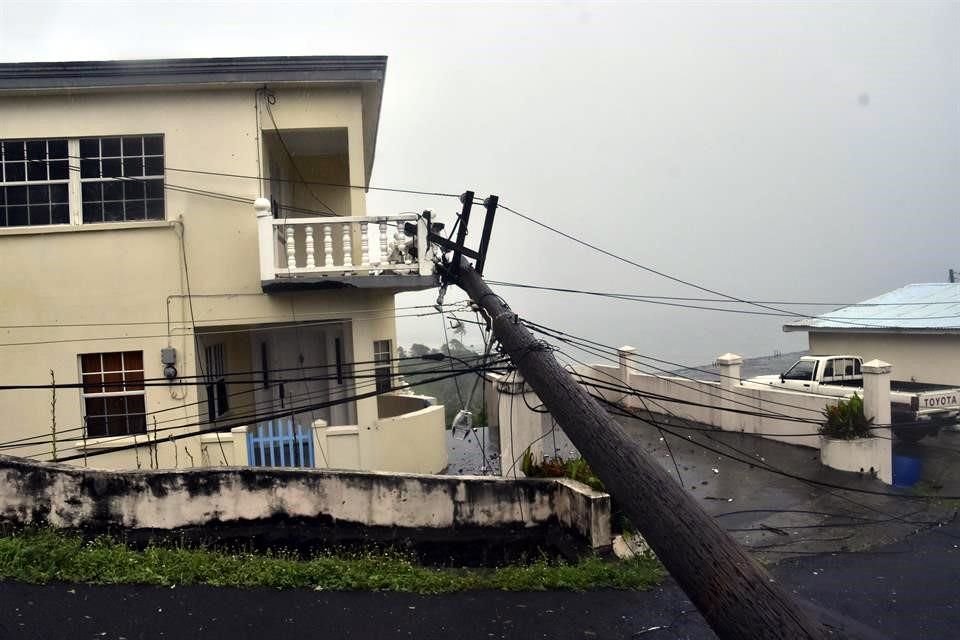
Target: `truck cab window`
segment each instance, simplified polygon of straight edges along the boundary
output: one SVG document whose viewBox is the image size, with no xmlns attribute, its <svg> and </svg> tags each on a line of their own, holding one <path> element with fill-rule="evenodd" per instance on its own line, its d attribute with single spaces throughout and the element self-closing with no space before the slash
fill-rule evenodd
<svg viewBox="0 0 960 640">
<path fill-rule="evenodd" d="M 808 381 L 813 380 L 816 369 L 816 361 L 800 360 L 783 375 L 784 380 L 797 380 Z"/>
</svg>

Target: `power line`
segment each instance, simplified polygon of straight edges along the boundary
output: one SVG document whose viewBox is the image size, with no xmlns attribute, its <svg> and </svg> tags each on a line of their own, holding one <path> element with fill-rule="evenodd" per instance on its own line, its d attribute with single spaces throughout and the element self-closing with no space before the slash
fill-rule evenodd
<svg viewBox="0 0 960 640">
<path fill-rule="evenodd" d="M 542 285 L 491 280 L 486 280 L 488 285 L 492 285 L 572 293 L 629 299 L 658 300 L 689 302 L 738 303 L 738 301 L 726 298 L 690 297 L 627 293 L 606 292 Z M 842 302 L 805 301 L 764 300 L 749 300 L 753 303 L 804 306 L 854 307 L 917 306 L 944 305 L 956 305 L 958 302 L 948 301 L 908 302 L 897 303 L 863 302 L 854 303 Z"/>
<path fill-rule="evenodd" d="M 621 262 L 671 281 L 700 290 L 713 295 L 721 296 L 735 302 L 753 306 L 769 311 L 812 319 L 817 317 L 805 314 L 795 314 L 787 310 L 762 303 L 749 300 L 729 294 L 680 278 L 614 253 L 561 230 L 503 204 L 499 203 L 500 208 L 510 212 L 519 217 L 576 243 Z M 838 323 L 861 327 L 872 327 L 861 323 L 842 320 L 834 320 Z"/>
<path fill-rule="evenodd" d="M 31 446 L 38 442 L 37 438 L 46 438 L 48 433 L 44 432 L 38 435 L 28 436 L 0 443 L 0 447 L 10 448 L 15 445 Z M 201 405 L 205 402 L 197 399 L 197 401 L 147 412 L 142 415 L 153 417 L 160 414 L 185 409 L 189 407 Z M 446 370 L 444 366 L 433 368 L 406 371 L 412 376 L 419 376 Z M 58 434 L 68 433 L 84 430 L 84 424 L 73 428 L 58 429 Z M 228 394 L 228 398 L 253 393 L 253 389 L 245 389 Z M 356 364 L 370 364 L 375 361 L 358 361 L 353 363 L 342 363 L 343 367 L 351 368 Z M 350 374 L 344 373 L 343 378 L 354 380 L 360 377 L 356 370 Z M 467 368 L 463 370 L 458 370 L 458 374 L 468 373 L 473 370 L 468 361 L 462 360 Z M 370 379 L 359 386 L 368 386 L 375 383 L 375 376 L 362 376 Z M 499 356 L 490 362 L 490 366 L 498 365 L 504 360 Z M 298 379 L 278 379 L 278 383 L 302 381 Z M 160 420 L 160 424 L 173 422 L 181 419 L 179 417 L 166 420 Z M 396 360 L 422 360 L 426 363 L 429 359 L 417 357 Z M 317 368 L 332 368 L 337 365 L 323 365 L 316 367 L 308 367 L 308 369 Z M 373 372 L 375 367 L 358 370 L 362 372 Z M 467 360 L 478 360 L 482 358 L 478 356 Z M 296 370 L 296 368 L 282 369 L 288 371 Z M 64 442 L 75 440 L 75 438 L 68 438 Z M 336 391 L 335 393 L 345 392 L 345 389 Z M 482 367 L 487 368 L 488 364 L 482 363 Z M 410 385 L 422 384 L 422 382 L 415 382 Z M 256 371 L 253 373 L 262 373 L 262 371 Z M 329 379 L 337 378 L 331 375 Z M 270 403 L 274 402 L 271 398 Z"/>
<path fill-rule="evenodd" d="M 272 417 L 284 417 L 312 411 L 369 397 L 370 393 L 362 397 L 346 396 L 347 388 L 331 392 L 326 403 L 293 403 L 280 414 Z M 200 420 L 195 422 L 181 423 L 148 432 L 110 436 L 104 436 L 96 438 L 101 445 L 112 440 L 121 440 L 134 436 L 149 436 L 156 433 L 193 427 L 206 427 L 214 424 L 214 429 L 207 428 L 191 434 L 200 435 L 218 430 L 216 425 L 224 420 Z M 446 379 L 453 375 L 461 375 L 486 371 L 501 371 L 499 361 L 485 365 L 483 369 L 476 367 L 470 367 L 449 372 L 443 366 L 419 372 L 415 375 L 425 375 L 444 372 L 442 377 L 415 381 L 396 388 L 402 389 Z M 10 441 L 6 443 L 0 443 L 0 448 L 11 448 L 34 447 L 54 442 L 45 433 L 30 437 L 30 442 Z M 273 418 L 259 413 L 244 415 L 232 415 L 227 420 L 233 423 L 241 422 L 230 426 L 240 426 Z M 259 401 L 255 399 L 235 408 L 241 408 L 265 406 L 273 407 L 275 401 L 271 398 Z M 373 395 L 377 395 L 374 378 L 354 387 L 354 391 L 365 388 L 374 388 Z M 67 443 L 75 443 L 78 437 L 58 438 L 56 442 Z M 154 414 L 182 408 L 178 406 L 152 412 Z M 180 417 L 161 421 L 157 424 L 178 422 Z M 337 395 L 347 399 L 342 402 L 333 402 Z M 230 395 L 242 395 L 252 393 L 252 389 Z M 76 431 L 84 428 L 79 427 L 67 431 Z M 202 404 L 202 402 L 197 402 L 187 406 Z M 44 455 L 39 453 L 30 456 Z"/>
<path fill-rule="evenodd" d="M 252 421 L 259 422 L 287 417 L 317 409 L 321 409 L 381 395 L 375 388 L 373 391 L 357 394 L 335 401 L 329 401 L 317 403 L 295 409 L 289 409 L 265 415 L 250 415 L 239 419 L 239 421 L 231 420 L 230 424 L 214 429 L 221 432 L 226 431 L 234 427 L 245 426 Z M 77 459 L 103 455 L 141 446 L 145 443 L 133 443 L 126 445 L 101 450 L 90 453 L 86 452 L 58 458 L 58 462 L 66 462 Z M 172 435 L 163 440 L 173 441 L 188 437 L 195 437 L 214 430 L 208 429 L 200 432 L 194 432 Z M 461 374 L 462 372 L 449 373 L 422 381 L 418 384 L 426 384 L 443 380 Z M 183 425 L 176 427 L 168 427 L 161 431 L 186 428 L 211 423 L 203 421 L 193 424 Z M 472 369 L 476 373 L 480 369 Z"/>
<path fill-rule="evenodd" d="M 487 281 L 490 286 L 501 286 L 594 296 L 625 301 L 699 310 L 758 316 L 796 318 L 822 318 L 822 316 L 812 316 L 789 311 L 778 312 L 737 309 L 673 302 L 675 300 L 740 303 L 732 300 L 701 298 L 689 298 L 665 296 L 654 296 L 605 292 L 499 281 Z M 861 317 L 856 321 L 916 320 L 958 319 L 960 315 L 953 314 L 936 316 L 911 316 L 907 317 L 893 316 Z M 819 305 L 824 303 L 778 302 L 774 304 Z M 850 306 L 870 307 L 879 305 L 862 304 L 864 305 L 845 305 Z M 957 305 L 957 302 L 943 302 L 939 304 Z M 759 301 L 751 301 L 750 304 L 767 304 Z M 903 306 L 894 303 L 882 306 Z M 912 303 L 920 306 L 930 303 Z M 832 321 L 836 318 L 825 318 Z"/>
</svg>

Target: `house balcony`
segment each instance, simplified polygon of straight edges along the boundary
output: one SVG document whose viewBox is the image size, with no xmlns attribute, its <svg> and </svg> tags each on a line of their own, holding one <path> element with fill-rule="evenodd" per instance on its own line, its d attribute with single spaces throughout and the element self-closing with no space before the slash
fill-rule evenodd
<svg viewBox="0 0 960 640">
<path fill-rule="evenodd" d="M 342 288 L 383 288 L 406 291 L 431 288 L 437 285 L 432 249 L 427 242 L 427 220 L 415 214 L 383 216 L 274 217 L 268 200 L 261 198 L 255 204 L 258 226 L 261 284 L 265 292 L 289 290 Z M 413 238 L 404 233 L 404 228 L 417 230 Z"/>
</svg>

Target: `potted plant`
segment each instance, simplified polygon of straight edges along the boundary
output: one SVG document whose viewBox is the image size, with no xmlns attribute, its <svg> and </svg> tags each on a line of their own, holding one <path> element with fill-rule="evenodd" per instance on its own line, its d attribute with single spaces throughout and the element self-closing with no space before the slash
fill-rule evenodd
<svg viewBox="0 0 960 640">
<path fill-rule="evenodd" d="M 835 405 L 827 406 L 823 413 L 826 419 L 819 429 L 819 433 L 829 439 L 844 440 L 851 440 L 874 437 L 871 431 L 874 420 L 865 416 L 864 411 L 863 399 L 855 393 L 850 399 L 840 401 Z"/>
<path fill-rule="evenodd" d="M 819 428 L 820 438 L 820 455 L 822 464 L 832 468 L 847 471 L 876 474 L 880 468 L 882 451 L 877 445 L 879 441 L 872 433 L 874 419 L 865 417 L 863 398 L 855 394 L 850 398 L 827 407 L 823 412 L 825 419 Z"/>
</svg>

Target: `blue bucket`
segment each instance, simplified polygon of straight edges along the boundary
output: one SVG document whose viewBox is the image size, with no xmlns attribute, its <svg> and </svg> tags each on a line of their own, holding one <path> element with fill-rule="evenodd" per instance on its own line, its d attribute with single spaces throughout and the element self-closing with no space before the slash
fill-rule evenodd
<svg viewBox="0 0 960 640">
<path fill-rule="evenodd" d="M 918 457 L 898 455 L 893 455 L 893 485 L 900 487 L 909 487 L 914 485 L 920 480 L 922 469 L 922 460 Z"/>
</svg>

